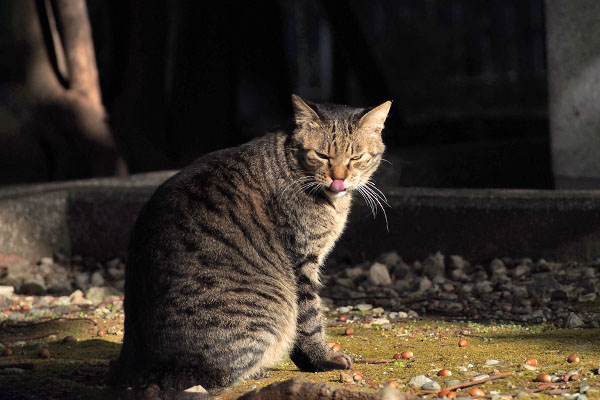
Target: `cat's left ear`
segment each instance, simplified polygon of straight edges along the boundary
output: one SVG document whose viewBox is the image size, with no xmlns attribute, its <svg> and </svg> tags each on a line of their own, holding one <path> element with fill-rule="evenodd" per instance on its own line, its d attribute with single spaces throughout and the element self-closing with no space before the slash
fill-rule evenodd
<svg viewBox="0 0 600 400">
<path fill-rule="evenodd" d="M 294 94 L 291 95 L 294 112 L 294 116 L 296 124 L 300 126 L 312 124 L 319 121 L 319 117 L 315 110 L 310 107 L 301 97 Z"/>
<path fill-rule="evenodd" d="M 372 109 L 362 116 L 358 124 L 359 128 L 367 130 L 377 134 L 380 134 L 384 127 L 384 124 L 389 112 L 390 108 L 392 104 L 392 101 L 387 101 L 382 104 Z"/>
</svg>

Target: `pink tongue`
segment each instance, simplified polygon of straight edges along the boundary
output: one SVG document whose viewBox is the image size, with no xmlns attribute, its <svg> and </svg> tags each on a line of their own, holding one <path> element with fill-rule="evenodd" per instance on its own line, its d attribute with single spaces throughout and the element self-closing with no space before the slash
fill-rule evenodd
<svg viewBox="0 0 600 400">
<path fill-rule="evenodd" d="M 330 186 L 330 190 L 335 192 L 339 192 L 344 191 L 344 181 L 342 180 L 333 180 Z"/>
</svg>

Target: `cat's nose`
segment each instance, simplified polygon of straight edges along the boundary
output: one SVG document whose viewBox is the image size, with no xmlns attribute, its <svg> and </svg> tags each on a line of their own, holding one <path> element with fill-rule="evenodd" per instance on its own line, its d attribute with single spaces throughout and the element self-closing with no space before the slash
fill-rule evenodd
<svg viewBox="0 0 600 400">
<path fill-rule="evenodd" d="M 329 188 L 331 191 L 336 192 L 341 192 L 345 190 L 344 180 L 336 179 L 334 180 L 333 180 Z"/>
</svg>

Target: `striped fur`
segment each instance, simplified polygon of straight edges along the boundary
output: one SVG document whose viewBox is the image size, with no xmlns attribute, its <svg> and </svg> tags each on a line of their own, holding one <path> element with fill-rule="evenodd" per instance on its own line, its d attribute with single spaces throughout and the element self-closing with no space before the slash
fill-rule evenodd
<svg viewBox="0 0 600 400">
<path fill-rule="evenodd" d="M 243 378 L 256 375 L 288 354 L 301 369 L 311 371 L 349 368 L 353 362 L 348 356 L 329 350 L 321 321 L 319 268 L 344 228 L 354 189 L 364 184 L 377 167 L 384 149 L 380 134 L 391 102 L 370 110 L 331 105 L 309 104 L 293 95 L 296 124 L 292 131 L 272 133 L 244 145 L 204 156 L 160 186 L 141 212 L 131 237 L 127 264 L 125 290 L 125 336 L 121 353 L 110 374 L 114 384 L 142 386 L 154 381 L 164 388 L 181 389 L 199 384 L 207 388 L 228 386 Z M 343 195 L 327 190 L 333 178 L 344 180 L 348 189 Z"/>
</svg>

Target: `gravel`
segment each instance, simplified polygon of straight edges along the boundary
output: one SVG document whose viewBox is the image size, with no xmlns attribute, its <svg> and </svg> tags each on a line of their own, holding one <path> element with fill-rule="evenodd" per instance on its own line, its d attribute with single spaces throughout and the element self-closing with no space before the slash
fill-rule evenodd
<svg viewBox="0 0 600 400">
<path fill-rule="evenodd" d="M 345 314 L 353 311 L 370 312 L 373 316 L 370 323 L 385 329 L 399 320 L 431 316 L 459 321 L 496 321 L 509 324 L 551 323 L 568 328 L 600 327 L 600 313 L 578 306 L 596 300 L 600 289 L 600 260 L 590 263 L 535 261 L 528 258 L 516 259 L 505 257 L 496 258 L 487 263 L 472 263 L 459 255 L 446 255 L 438 252 L 422 260 L 406 261 L 397 252 L 389 251 L 374 259 L 356 263 L 330 258 L 323 279 L 324 286 L 321 293 L 324 305 Z M 118 257 L 102 263 L 88 257 L 46 258 L 33 262 L 14 255 L 0 254 L 0 321 L 39 318 L 57 313 L 91 312 L 101 315 L 115 316 L 122 310 L 125 262 Z"/>
<path fill-rule="evenodd" d="M 58 316 L 91 316 L 112 319 L 123 319 L 123 294 L 122 290 L 124 273 L 124 263 L 120 260 L 112 262 L 113 274 L 108 273 L 108 266 L 92 260 L 74 257 L 70 260 L 54 260 L 46 257 L 36 262 L 31 262 L 15 255 L 5 255 L 0 253 L 0 322 L 7 320 L 15 322 L 22 321 L 35 321 L 45 318 L 54 318 Z M 96 269 L 89 271 L 90 266 Z M 122 272 L 117 273 L 116 269 Z"/>
<path fill-rule="evenodd" d="M 322 296 L 328 298 L 338 307 L 346 307 L 348 312 L 354 310 L 367 311 L 369 306 L 385 308 L 387 314 L 380 317 L 387 318 L 393 323 L 400 314 L 410 318 L 432 316 L 461 321 L 496 321 L 509 324 L 528 324 L 549 323 L 568 328 L 587 328 L 600 327 L 600 313 L 593 311 L 583 311 L 579 304 L 594 301 L 600 292 L 600 260 L 590 263 L 566 262 L 562 263 L 552 262 L 542 259 L 534 261 L 529 258 L 515 259 L 506 257 L 496 258 L 487 263 L 472 263 L 458 255 L 446 256 L 439 252 L 421 260 L 407 262 L 397 253 L 392 251 L 380 255 L 377 259 L 355 264 L 343 260 L 330 259 L 324 277 Z M 388 275 L 392 284 L 386 285 Z"/>
</svg>

